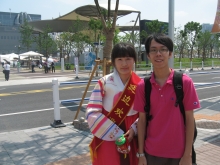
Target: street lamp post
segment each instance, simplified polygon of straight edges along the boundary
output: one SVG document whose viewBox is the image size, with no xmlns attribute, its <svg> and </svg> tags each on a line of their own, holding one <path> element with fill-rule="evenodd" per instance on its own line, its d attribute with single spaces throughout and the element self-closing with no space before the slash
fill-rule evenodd
<svg viewBox="0 0 220 165">
<path fill-rule="evenodd" d="M 170 38 L 173 40 L 174 40 L 174 0 L 169 0 L 169 10 L 168 8 L 169 12 L 169 26 L 168 30 L 169 29 L 168 33 Z M 174 58 L 172 55 L 171 58 L 169 60 L 169 66 L 172 68 L 174 68 Z M 174 51 L 173 54 L 175 53 Z"/>
</svg>

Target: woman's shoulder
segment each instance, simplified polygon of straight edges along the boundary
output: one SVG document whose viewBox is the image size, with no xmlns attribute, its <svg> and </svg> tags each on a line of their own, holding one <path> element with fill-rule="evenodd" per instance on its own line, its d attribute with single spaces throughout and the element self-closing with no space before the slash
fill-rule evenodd
<svg viewBox="0 0 220 165">
<path fill-rule="evenodd" d="M 104 86 L 107 82 L 110 83 L 108 82 L 113 82 L 114 80 L 114 74 L 112 73 L 109 74 L 102 77 L 97 81 L 101 82 Z"/>
</svg>

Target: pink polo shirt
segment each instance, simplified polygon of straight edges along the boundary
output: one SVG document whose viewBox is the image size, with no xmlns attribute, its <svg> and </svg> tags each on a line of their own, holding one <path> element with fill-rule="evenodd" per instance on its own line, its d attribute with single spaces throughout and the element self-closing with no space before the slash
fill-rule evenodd
<svg viewBox="0 0 220 165">
<path fill-rule="evenodd" d="M 153 73 L 150 81 L 152 85 L 151 98 L 150 97 L 151 105 L 150 113 L 153 117 L 149 124 L 147 130 L 147 138 L 145 141 L 145 151 L 149 154 L 155 156 L 169 158 L 181 158 L 184 152 L 185 144 L 185 127 L 183 117 L 179 108 L 175 106 L 176 97 L 172 81 L 174 72 L 173 69 L 165 84 L 161 88 L 156 82 Z M 196 91 L 191 78 L 184 74 L 183 77 L 183 86 L 184 96 L 183 103 L 186 111 L 193 110 L 201 107 L 200 105 Z M 145 98 L 144 79 L 137 86 L 134 104 L 134 110 L 141 112 L 145 112 L 144 107 L 146 102 Z"/>
</svg>

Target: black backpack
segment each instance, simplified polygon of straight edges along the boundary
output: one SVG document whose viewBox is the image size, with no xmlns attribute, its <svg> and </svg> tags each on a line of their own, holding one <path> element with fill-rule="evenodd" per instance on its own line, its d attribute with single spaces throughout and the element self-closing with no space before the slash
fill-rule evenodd
<svg viewBox="0 0 220 165">
<path fill-rule="evenodd" d="M 183 87 L 182 78 L 183 73 L 174 71 L 173 81 L 174 91 L 175 89 L 176 98 L 177 98 L 174 106 L 177 107 L 179 105 L 180 110 L 182 115 L 183 115 L 184 121 L 184 125 L 185 123 L 185 113 L 184 106 L 182 101 L 184 97 Z M 144 78 L 145 86 L 145 94 L 146 104 L 144 108 L 146 113 L 146 127 L 148 126 L 148 122 L 152 119 L 152 115 L 150 113 L 150 101 L 151 85 L 150 80 L 151 76 L 149 76 Z M 194 149 L 194 145 L 192 145 L 192 163 L 196 163 L 196 154 Z M 195 142 L 197 135 L 197 129 L 195 124 L 194 132 L 194 136 L 193 143 Z M 195 120 L 194 121 L 195 123 Z"/>
</svg>

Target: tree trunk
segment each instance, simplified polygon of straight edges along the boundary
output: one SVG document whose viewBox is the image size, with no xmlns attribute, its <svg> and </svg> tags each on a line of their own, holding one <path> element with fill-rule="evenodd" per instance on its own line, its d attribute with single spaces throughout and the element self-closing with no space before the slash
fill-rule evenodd
<svg viewBox="0 0 220 165">
<path fill-rule="evenodd" d="M 205 57 L 205 51 L 206 51 L 203 47 L 203 53 L 202 60 L 204 63 Z"/>
<path fill-rule="evenodd" d="M 62 49 L 62 47 L 60 47 L 60 61 L 61 63 L 61 58 L 63 58 Z"/>
<path fill-rule="evenodd" d="M 106 41 L 104 46 L 103 49 L 103 60 L 105 57 L 107 61 L 111 60 L 111 53 L 113 46 L 114 30 L 109 30 L 108 33 L 104 33 L 105 37 L 106 37 Z M 106 74 L 109 74 L 110 72 L 110 66 L 108 65 L 106 65 Z"/>
<path fill-rule="evenodd" d="M 210 51 L 210 58 L 213 58 L 213 50 L 211 46 Z"/>
</svg>

